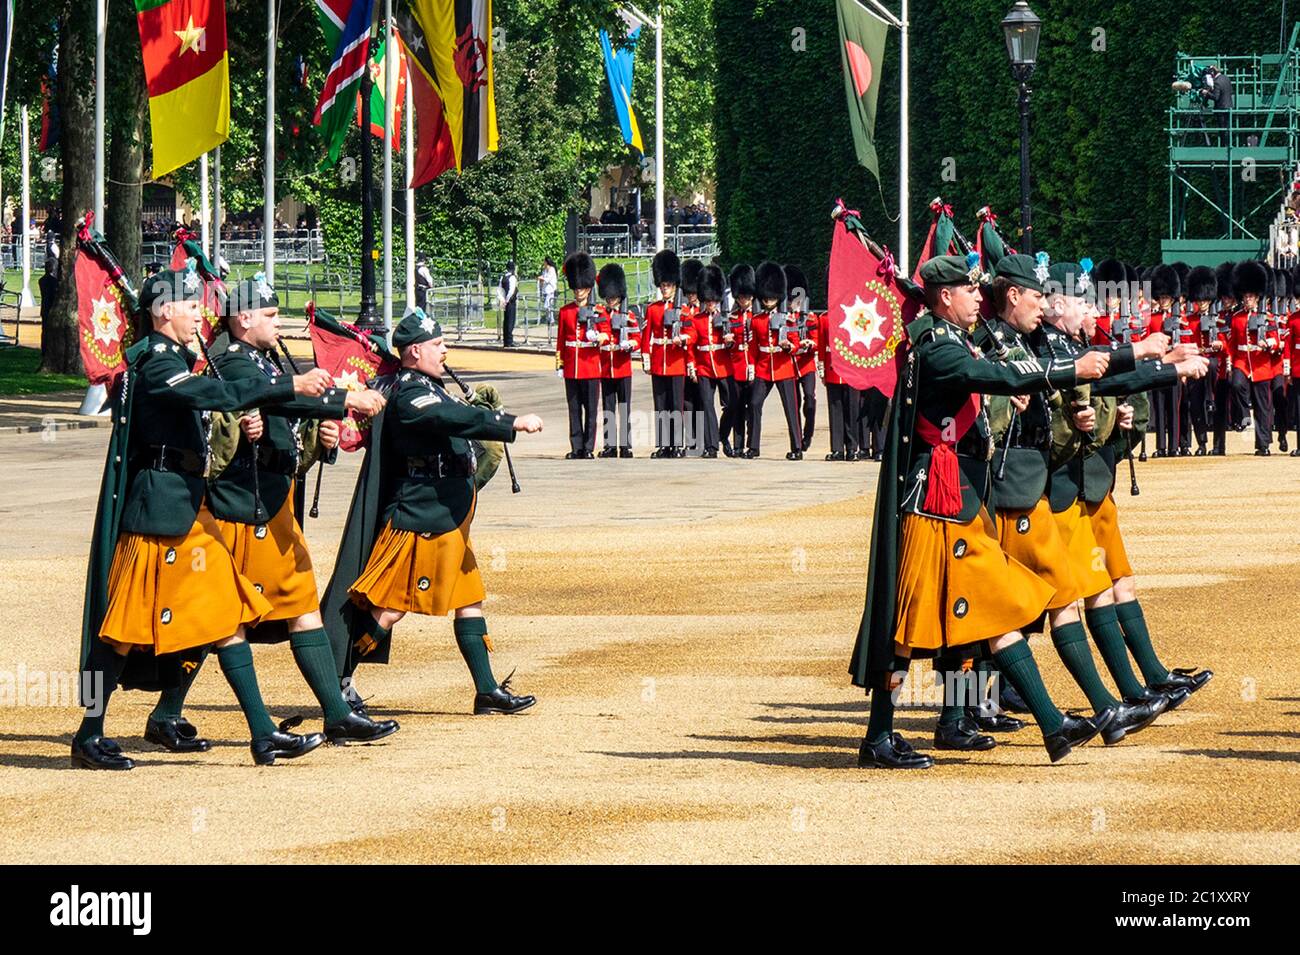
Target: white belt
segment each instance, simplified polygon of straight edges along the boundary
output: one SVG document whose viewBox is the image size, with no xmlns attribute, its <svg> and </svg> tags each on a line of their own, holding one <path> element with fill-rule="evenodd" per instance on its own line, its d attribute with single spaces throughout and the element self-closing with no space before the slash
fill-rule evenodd
<svg viewBox="0 0 1300 955">
<path fill-rule="evenodd" d="M 787 350 L 780 346 L 760 346 L 758 350 L 762 353 L 767 354 L 772 354 L 786 351 Z"/>
<path fill-rule="evenodd" d="M 652 336 L 650 341 L 652 345 L 664 345 L 677 344 L 675 339 L 667 337 L 661 338 L 654 337 Z"/>
<path fill-rule="evenodd" d="M 727 348 L 728 346 L 724 343 L 717 344 L 701 345 L 695 347 L 697 351 L 708 352 L 713 352 L 718 350 Z"/>
<path fill-rule="evenodd" d="M 569 341 L 565 343 L 565 347 L 584 348 L 599 347 L 599 342 L 577 341 Z"/>
</svg>

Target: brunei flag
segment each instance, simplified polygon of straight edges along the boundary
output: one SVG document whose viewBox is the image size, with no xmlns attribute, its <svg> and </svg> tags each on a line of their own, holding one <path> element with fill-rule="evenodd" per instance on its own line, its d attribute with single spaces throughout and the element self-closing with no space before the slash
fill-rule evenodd
<svg viewBox="0 0 1300 955">
<path fill-rule="evenodd" d="M 153 146 L 153 176 L 154 180 L 186 164 L 224 142 L 229 137 L 229 77 L 224 0 L 135 0 L 149 100 Z"/>
<path fill-rule="evenodd" d="M 417 133 L 422 123 L 435 129 L 428 140 L 420 132 L 421 146 L 427 141 L 434 150 L 440 147 L 445 124 L 445 158 L 448 152 L 452 163 L 438 168 L 439 162 L 421 162 L 423 151 L 416 160 L 426 178 L 414 180 L 412 186 L 428 181 L 452 166 L 459 171 L 498 149 L 498 133 L 495 108 L 492 47 L 492 0 L 409 0 L 414 29 L 402 31 L 403 41 L 413 63 L 413 98 L 416 103 Z M 422 85 L 435 94 L 440 102 L 439 116 L 426 119 L 421 99 L 427 107 L 429 98 L 420 95 Z"/>
</svg>

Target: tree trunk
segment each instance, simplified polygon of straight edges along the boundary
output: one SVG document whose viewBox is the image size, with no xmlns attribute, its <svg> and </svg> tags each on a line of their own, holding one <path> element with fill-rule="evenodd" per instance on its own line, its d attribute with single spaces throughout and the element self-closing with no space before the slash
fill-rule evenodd
<svg viewBox="0 0 1300 955">
<path fill-rule="evenodd" d="M 59 22 L 59 64 L 58 103 L 61 114 L 62 222 L 59 284 L 53 307 L 42 322 L 42 358 L 40 370 L 44 372 L 74 374 L 83 372 L 78 340 L 75 271 L 77 221 L 93 205 L 94 147 L 94 17 L 87 17 L 80 0 L 62 0 Z"/>
<path fill-rule="evenodd" d="M 108 162 L 105 234 L 109 248 L 113 251 L 131 283 L 138 287 L 142 274 L 142 209 L 145 129 L 148 116 L 148 99 L 141 56 L 136 15 L 131 5 L 120 3 L 109 9 L 109 48 L 119 51 L 114 57 L 116 75 L 112 87 L 113 105 Z"/>
</svg>

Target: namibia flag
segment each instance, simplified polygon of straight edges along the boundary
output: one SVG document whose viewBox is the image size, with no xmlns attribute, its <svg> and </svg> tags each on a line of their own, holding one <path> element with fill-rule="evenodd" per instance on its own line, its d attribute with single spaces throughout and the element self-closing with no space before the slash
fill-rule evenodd
<svg viewBox="0 0 1300 955">
<path fill-rule="evenodd" d="M 190 162 L 225 141 L 229 135 L 229 75 L 224 0 L 135 0 L 149 100 L 153 147 L 152 175 L 155 180 Z"/>
</svg>

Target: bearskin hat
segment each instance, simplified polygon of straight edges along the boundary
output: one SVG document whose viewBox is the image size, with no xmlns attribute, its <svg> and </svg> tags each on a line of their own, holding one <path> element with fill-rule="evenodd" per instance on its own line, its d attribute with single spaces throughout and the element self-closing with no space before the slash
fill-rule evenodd
<svg viewBox="0 0 1300 955">
<path fill-rule="evenodd" d="M 681 266 L 681 279 L 680 286 L 684 294 L 698 294 L 698 280 L 704 265 L 702 261 L 695 258 L 684 260 Z"/>
<path fill-rule="evenodd" d="M 1132 285 L 1137 285 L 1141 280 L 1140 270 L 1136 267 L 1129 264 L 1124 264 L 1125 274 L 1125 280 Z"/>
<path fill-rule="evenodd" d="M 1286 276 L 1286 271 L 1279 268 L 1274 267 L 1270 269 L 1273 281 L 1272 284 L 1272 294 L 1276 297 L 1284 297 L 1287 295 Z"/>
<path fill-rule="evenodd" d="M 1236 299 L 1232 279 L 1234 264 L 1230 262 L 1224 262 L 1215 269 L 1215 273 L 1218 287 L 1216 296 L 1221 299 Z"/>
<path fill-rule="evenodd" d="M 602 267 L 597 278 L 597 285 L 598 297 L 603 301 L 611 299 L 625 300 L 627 293 L 627 285 L 625 273 L 623 267 L 616 263 L 609 263 Z"/>
<path fill-rule="evenodd" d="M 1214 270 L 1206 266 L 1197 266 L 1189 270 L 1187 285 L 1187 298 L 1191 301 L 1212 301 L 1217 297 L 1218 283 Z"/>
<path fill-rule="evenodd" d="M 662 250 L 655 255 L 652 261 L 652 272 L 655 285 L 658 286 L 667 283 L 680 286 L 681 282 L 681 266 L 680 261 L 676 253 L 670 250 Z"/>
<path fill-rule="evenodd" d="M 721 269 L 716 266 L 711 265 L 702 267 L 696 283 L 696 293 L 701 301 L 716 302 L 721 302 L 724 294 L 724 277 Z"/>
<path fill-rule="evenodd" d="M 787 281 L 785 272 L 779 264 L 769 261 L 765 261 L 758 266 L 755 273 L 756 296 L 760 301 L 767 300 L 783 301 L 787 291 Z"/>
<path fill-rule="evenodd" d="M 1172 265 L 1158 265 L 1149 270 L 1144 280 L 1150 283 L 1152 300 L 1157 300 L 1163 297 L 1178 298 L 1181 292 L 1181 283 L 1178 272 Z"/>
<path fill-rule="evenodd" d="M 809 294 L 807 277 L 801 267 L 794 265 L 785 265 L 784 270 L 787 287 L 787 294 L 793 296 L 797 291 L 802 290 L 802 304 L 804 308 L 808 307 Z"/>
<path fill-rule="evenodd" d="M 1093 284 L 1112 283 L 1121 283 L 1126 281 L 1127 273 L 1125 264 L 1120 259 L 1108 258 L 1102 260 L 1096 264 L 1091 274 Z"/>
<path fill-rule="evenodd" d="M 596 280 L 596 269 L 592 258 L 586 252 L 576 252 L 568 257 L 563 264 L 563 270 L 567 284 L 572 289 L 590 288 L 594 287 Z"/>
<path fill-rule="evenodd" d="M 746 296 L 753 296 L 755 292 L 755 272 L 751 265 L 741 264 L 732 268 L 729 277 L 729 284 L 733 297 Z"/>
<path fill-rule="evenodd" d="M 1185 297 L 1188 295 L 1189 284 L 1189 277 L 1191 268 L 1187 263 L 1179 261 L 1172 264 L 1172 266 L 1178 275 L 1179 281 L 1179 295 Z"/>
<path fill-rule="evenodd" d="M 1249 260 L 1237 263 L 1233 268 L 1232 275 L 1232 283 L 1234 291 L 1234 297 L 1241 300 L 1244 295 L 1249 293 L 1258 296 L 1266 296 L 1269 283 L 1269 276 L 1265 266 L 1261 262 Z"/>
</svg>

